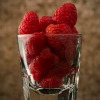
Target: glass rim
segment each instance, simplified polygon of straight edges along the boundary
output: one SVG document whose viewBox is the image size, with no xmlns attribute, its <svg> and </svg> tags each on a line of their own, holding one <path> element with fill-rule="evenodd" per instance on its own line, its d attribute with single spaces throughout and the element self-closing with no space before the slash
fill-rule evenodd
<svg viewBox="0 0 100 100">
<path fill-rule="evenodd" d="M 50 36 L 54 35 L 53 36 L 57 35 L 61 35 L 70 36 L 78 36 L 82 37 L 82 34 L 81 33 L 77 34 L 71 34 L 73 33 L 69 34 L 45 34 L 45 35 Z M 17 36 L 19 37 L 24 36 L 30 36 L 34 34 L 18 34 Z"/>
</svg>

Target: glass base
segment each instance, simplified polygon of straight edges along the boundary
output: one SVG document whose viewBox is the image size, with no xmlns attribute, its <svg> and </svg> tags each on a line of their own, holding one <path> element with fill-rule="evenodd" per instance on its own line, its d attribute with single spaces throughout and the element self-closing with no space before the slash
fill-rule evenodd
<svg viewBox="0 0 100 100">
<path fill-rule="evenodd" d="M 42 90 L 43 93 L 46 93 L 46 91 L 47 91 L 47 94 L 39 94 L 39 93 L 37 93 L 37 92 L 31 89 L 29 89 L 29 92 L 27 92 L 27 94 L 25 93 L 26 91 L 24 91 L 24 95 L 25 95 L 25 100 L 76 100 L 77 90 L 73 89 L 73 91 L 70 91 L 70 89 L 65 90 L 63 92 L 59 94 L 48 94 L 48 92 L 52 92 L 52 93 L 54 92 L 57 91 L 57 90 L 51 90 L 51 91 L 48 91 L 48 90 Z M 58 90 L 59 91 L 59 90 Z M 27 96 L 26 96 L 27 95 Z"/>
<path fill-rule="evenodd" d="M 76 100 L 77 90 L 77 85 L 73 85 L 73 88 L 61 89 L 63 88 L 55 88 L 51 89 L 47 88 L 38 88 L 37 90 L 35 89 L 34 91 L 34 87 L 31 86 L 29 81 L 28 78 L 24 77 L 23 78 L 23 86 L 24 96 L 25 100 Z"/>
</svg>

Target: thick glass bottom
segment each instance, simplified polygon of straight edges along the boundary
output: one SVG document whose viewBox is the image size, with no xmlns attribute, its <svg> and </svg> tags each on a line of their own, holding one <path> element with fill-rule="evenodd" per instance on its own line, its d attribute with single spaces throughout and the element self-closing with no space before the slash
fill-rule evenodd
<svg viewBox="0 0 100 100">
<path fill-rule="evenodd" d="M 70 91 L 70 89 L 67 89 L 61 92 L 62 93 L 57 93 L 61 90 L 59 89 L 42 89 L 38 91 L 34 91 L 31 87 L 31 89 L 28 90 L 30 91 L 25 91 L 24 89 L 24 92 L 25 100 L 76 100 L 77 90 L 75 87 L 74 89 Z M 38 93 L 40 92 L 43 94 Z"/>
<path fill-rule="evenodd" d="M 77 85 L 73 84 L 75 85 L 70 85 L 70 87 L 62 88 L 51 88 L 53 89 L 49 88 L 39 88 L 39 87 L 36 89 L 31 85 L 28 78 L 27 77 L 23 77 L 23 88 L 25 100 L 76 100 L 77 90 Z"/>
</svg>

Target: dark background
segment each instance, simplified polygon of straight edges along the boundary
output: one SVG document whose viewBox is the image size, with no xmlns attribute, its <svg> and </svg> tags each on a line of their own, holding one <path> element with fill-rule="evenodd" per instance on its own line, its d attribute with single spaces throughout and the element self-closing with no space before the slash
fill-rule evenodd
<svg viewBox="0 0 100 100">
<path fill-rule="evenodd" d="M 18 54 L 17 37 L 16 39 L 17 32 L 17 28 L 21 19 L 23 15 L 26 11 L 31 10 L 35 11 L 38 13 L 39 17 L 43 15 L 51 15 L 57 7 L 68 0 L 0 0 L 0 100 L 23 100 L 22 85 L 20 71 L 19 59 Z M 81 64 L 80 77 L 79 89 L 78 94 L 78 99 L 76 100 L 100 100 L 100 0 L 69 0 L 70 1 L 75 3 L 77 7 L 78 11 L 78 17 L 77 28 L 80 33 L 83 33 L 83 37 L 82 54 Z"/>
</svg>

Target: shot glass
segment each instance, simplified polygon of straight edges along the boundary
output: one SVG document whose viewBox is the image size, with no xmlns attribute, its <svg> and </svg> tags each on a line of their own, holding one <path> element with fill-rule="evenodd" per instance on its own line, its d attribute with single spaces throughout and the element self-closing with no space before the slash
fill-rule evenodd
<svg viewBox="0 0 100 100">
<path fill-rule="evenodd" d="M 76 100 L 77 93 L 78 87 L 79 78 L 80 60 L 80 55 L 82 38 L 82 34 L 70 34 L 72 33 L 66 34 L 61 34 L 40 34 L 37 38 L 35 34 L 28 34 L 18 35 L 19 55 L 20 56 L 21 72 L 23 82 L 23 86 L 24 96 L 25 100 L 69 100 Z"/>
</svg>

